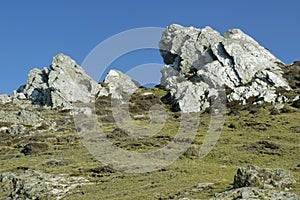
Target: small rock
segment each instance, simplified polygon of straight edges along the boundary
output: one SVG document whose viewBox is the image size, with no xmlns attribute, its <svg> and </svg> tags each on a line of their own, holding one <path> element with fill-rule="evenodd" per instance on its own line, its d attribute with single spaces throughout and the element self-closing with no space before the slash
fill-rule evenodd
<svg viewBox="0 0 300 200">
<path fill-rule="evenodd" d="M 146 92 L 141 95 L 143 96 L 153 95 L 153 92 Z"/>
<path fill-rule="evenodd" d="M 48 149 L 48 145 L 44 143 L 28 143 L 30 144 L 26 144 L 20 152 L 21 153 L 25 154 L 23 155 L 28 155 L 33 154 L 40 153 Z"/>
<path fill-rule="evenodd" d="M 293 101 L 292 106 L 296 108 L 300 108 L 300 97 L 298 96 L 294 98 Z"/>
<path fill-rule="evenodd" d="M 10 96 L 6 94 L 0 94 L 0 104 L 5 104 L 11 102 L 12 100 Z"/>
<path fill-rule="evenodd" d="M 119 128 L 115 128 L 112 132 L 113 135 L 117 137 L 126 137 L 130 135 L 126 132 L 126 131 Z"/>
</svg>

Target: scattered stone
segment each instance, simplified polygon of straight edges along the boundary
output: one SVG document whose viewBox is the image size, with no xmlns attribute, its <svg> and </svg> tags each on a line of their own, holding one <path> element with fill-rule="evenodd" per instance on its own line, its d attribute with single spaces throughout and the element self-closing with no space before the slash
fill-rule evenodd
<svg viewBox="0 0 300 200">
<path fill-rule="evenodd" d="M 252 148 L 257 149 L 261 149 L 259 150 L 266 149 L 271 149 L 273 150 L 278 149 L 281 147 L 277 144 L 272 142 L 264 141 L 258 141 L 260 142 L 256 142 L 251 145 Z"/>
<path fill-rule="evenodd" d="M 199 193 L 205 191 L 211 190 L 213 185 L 215 184 L 213 183 L 208 182 L 206 183 L 198 183 L 197 186 L 196 186 L 189 192 L 192 193 Z"/>
<path fill-rule="evenodd" d="M 28 129 L 23 125 L 14 125 L 10 128 L 9 132 L 14 135 L 19 135 L 24 134 L 26 133 Z"/>
<path fill-rule="evenodd" d="M 299 200 L 300 198 L 295 194 L 290 192 L 273 190 L 268 190 L 260 189 L 256 187 L 242 187 L 244 188 L 239 188 L 220 193 L 213 195 L 215 196 L 209 200 L 237 200 L 235 199 L 244 200 L 256 199 L 259 200 L 273 200 L 277 199 L 284 200 Z"/>
<path fill-rule="evenodd" d="M 255 96 L 256 100 L 254 103 L 259 104 L 266 102 L 278 103 L 279 104 L 284 103 L 286 100 L 282 95 L 276 94 L 276 88 L 281 87 L 287 90 L 291 90 L 288 84 L 282 76 L 282 70 L 279 65 L 283 63 L 279 60 L 266 49 L 258 44 L 255 40 L 238 29 L 233 29 L 228 31 L 222 36 L 216 31 L 209 27 L 199 29 L 192 27 L 185 28 L 179 25 L 173 24 L 166 28 L 159 44 L 162 57 L 167 65 L 161 69 L 162 74 L 161 85 L 170 90 L 171 95 L 174 101 L 178 103 L 180 109 L 184 112 L 196 112 L 203 111 L 210 106 L 209 98 L 218 95 L 217 89 L 221 88 L 225 86 L 231 89 L 231 93 L 227 97 L 229 101 L 239 101 L 243 104 L 246 104 L 248 98 Z"/>
<path fill-rule="evenodd" d="M 96 174 L 100 174 L 102 175 L 107 174 L 111 174 L 116 172 L 111 166 L 107 165 L 103 166 L 102 166 L 91 169 L 88 171 Z"/>
<path fill-rule="evenodd" d="M 21 153 L 22 153 L 27 156 L 27 155 L 40 153 L 48 149 L 48 145 L 45 143 L 28 143 L 30 144 L 26 144 L 20 152 Z"/>
<path fill-rule="evenodd" d="M 12 111 L 8 112 L 3 110 L 0 110 L 0 122 L 4 122 L 14 124 L 20 125 L 24 125 L 35 126 L 40 124 L 44 119 L 39 112 L 31 110 L 26 110 Z"/>
<path fill-rule="evenodd" d="M 115 128 L 112 132 L 113 135 L 117 137 L 126 137 L 130 135 L 124 130 L 119 128 Z"/>
</svg>

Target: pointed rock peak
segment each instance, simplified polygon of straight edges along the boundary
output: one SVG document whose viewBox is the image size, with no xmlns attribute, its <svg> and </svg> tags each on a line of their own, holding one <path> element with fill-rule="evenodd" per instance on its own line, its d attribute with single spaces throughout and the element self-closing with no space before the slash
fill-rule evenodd
<svg viewBox="0 0 300 200">
<path fill-rule="evenodd" d="M 168 31 L 172 31 L 181 30 L 185 28 L 185 27 L 182 26 L 178 24 L 172 24 L 167 27 Z"/>
<path fill-rule="evenodd" d="M 66 55 L 62 54 L 59 54 L 55 56 L 54 55 L 52 63 L 50 67 L 51 70 L 65 70 L 76 71 L 80 73 L 86 74 L 82 68 L 77 64 L 75 60 L 74 60 L 70 57 Z"/>
<path fill-rule="evenodd" d="M 247 41 L 251 43 L 258 44 L 253 38 L 242 31 L 243 30 L 237 29 L 236 28 L 234 29 L 229 30 L 223 34 L 223 37 L 227 39 L 230 39 L 243 41 Z"/>
<path fill-rule="evenodd" d="M 64 64 L 68 64 L 68 65 L 72 66 L 76 65 L 76 62 L 70 57 L 66 55 L 62 54 L 59 54 L 53 57 L 52 65 L 55 66 L 59 66 Z"/>
</svg>

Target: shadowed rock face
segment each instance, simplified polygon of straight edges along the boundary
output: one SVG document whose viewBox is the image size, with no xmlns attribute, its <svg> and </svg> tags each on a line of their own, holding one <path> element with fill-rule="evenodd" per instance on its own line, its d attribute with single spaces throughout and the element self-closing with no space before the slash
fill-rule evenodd
<svg viewBox="0 0 300 200">
<path fill-rule="evenodd" d="M 108 95 L 105 89 L 101 87 L 98 83 L 88 76 L 80 66 L 76 64 L 76 62 L 69 57 L 62 54 L 60 54 L 54 57 L 50 69 L 46 68 L 42 70 L 36 69 L 31 70 L 28 76 L 27 82 L 25 86 L 21 86 L 18 90 L 18 94 L 25 94 L 26 98 L 30 100 L 34 104 L 45 106 L 50 106 L 53 108 L 59 108 L 57 107 L 68 109 L 72 108 L 71 102 L 82 102 L 87 103 L 91 101 L 94 96 L 100 93 L 102 95 Z"/>
<path fill-rule="evenodd" d="M 209 27 L 199 29 L 192 27 L 185 28 L 179 25 L 173 24 L 166 28 L 163 34 L 159 45 L 162 57 L 167 65 L 162 68 L 162 72 L 161 85 L 170 90 L 171 94 L 183 112 L 198 112 L 207 108 L 210 106 L 208 101 L 209 97 L 216 95 L 215 89 L 225 86 L 232 91 L 226 98 L 230 101 L 241 101 L 244 105 L 249 97 L 256 97 L 256 103 L 270 102 L 275 103 L 281 103 L 286 100 L 281 96 L 276 94 L 276 88 L 281 87 L 287 90 L 291 90 L 288 84 L 282 76 L 282 71 L 280 67 L 281 61 L 279 60 L 266 49 L 258 44 L 255 40 L 238 29 L 233 29 L 226 32 L 223 36 L 216 31 Z"/>
</svg>

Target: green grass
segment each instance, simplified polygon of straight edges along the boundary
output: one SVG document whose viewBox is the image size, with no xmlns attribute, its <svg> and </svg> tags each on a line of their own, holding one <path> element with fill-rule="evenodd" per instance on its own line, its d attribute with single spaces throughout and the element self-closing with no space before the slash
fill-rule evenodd
<svg viewBox="0 0 300 200">
<path fill-rule="evenodd" d="M 79 187 L 70 192 L 64 199 L 167 199 L 176 199 L 180 197 L 189 197 L 195 199 L 207 199 L 217 192 L 221 192 L 231 187 L 231 183 L 238 167 L 245 167 L 249 164 L 270 168 L 282 168 L 290 171 L 297 182 L 291 190 L 300 196 L 300 134 L 298 130 L 300 118 L 299 110 L 289 107 L 288 113 L 281 113 L 277 115 L 270 115 L 272 108 L 269 104 L 254 111 L 241 110 L 237 115 L 227 115 L 221 136 L 213 150 L 204 158 L 200 159 L 192 155 L 179 157 L 175 162 L 161 170 L 147 173 L 137 173 L 137 174 L 106 170 L 105 164 L 95 159 L 87 150 L 76 133 L 70 114 L 46 109 L 39 111 L 49 124 L 56 122 L 56 131 L 43 130 L 39 132 L 37 128 L 31 127 L 28 133 L 21 137 L 8 135 L 1 132 L 0 151 L 0 173 L 10 171 L 18 171 L 20 167 L 27 167 L 31 169 L 37 169 L 48 173 L 59 174 L 66 174 L 70 176 L 84 176 L 95 184 Z M 171 141 L 176 134 L 180 123 L 180 114 L 167 111 L 170 116 L 162 130 L 150 138 L 141 138 L 119 137 L 113 135 L 112 131 L 117 127 L 115 123 L 106 121 L 100 117 L 99 122 L 111 141 L 121 148 L 131 151 L 140 152 L 146 152 L 159 149 Z M 198 133 L 193 143 L 193 147 L 199 148 L 203 142 L 210 122 L 210 114 L 205 113 L 200 115 L 201 122 Z M 47 144 L 47 149 L 26 156 L 20 152 L 25 145 L 34 141 Z M 138 95 L 148 91 L 153 92 L 155 102 L 168 92 L 155 88 L 153 89 L 141 89 L 132 101 L 143 106 L 145 102 L 139 102 Z M 207 182 L 215 183 L 209 189 L 202 191 L 197 190 L 197 184 Z M 111 115 L 109 104 L 98 109 L 98 113 L 107 116 Z M 136 107 L 131 107 L 132 115 L 141 114 L 149 115 L 147 111 Z M 134 122 L 141 126 L 148 126 L 148 118 L 137 120 Z M 270 148 L 262 145 L 266 143 L 272 144 L 279 148 Z M 11 105 L 0 108 L 10 110 L 17 109 Z M 164 105 L 168 110 L 170 105 Z M 142 101 L 149 101 L 148 98 Z M 7 125 L 3 122 L 2 126 Z"/>
</svg>

